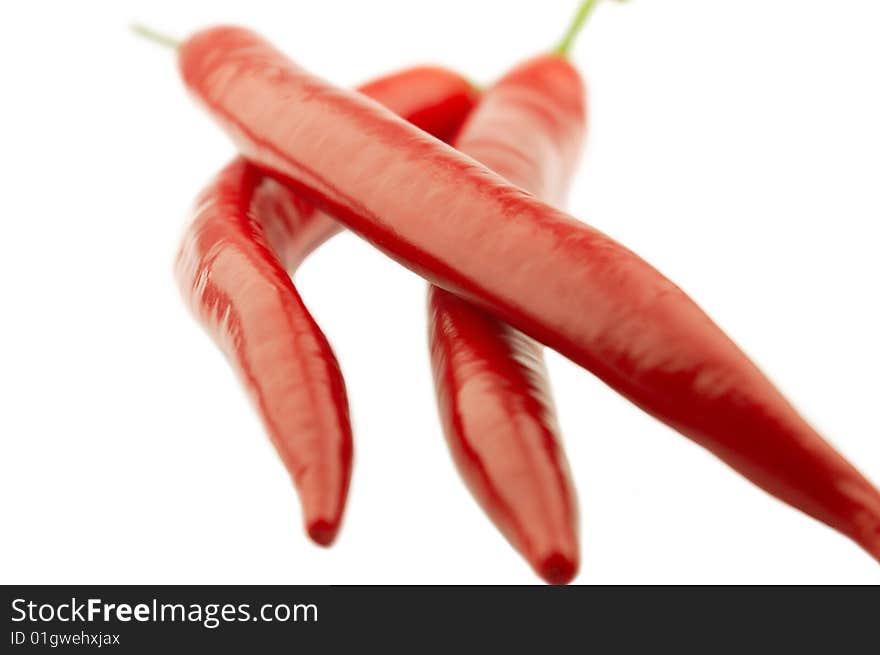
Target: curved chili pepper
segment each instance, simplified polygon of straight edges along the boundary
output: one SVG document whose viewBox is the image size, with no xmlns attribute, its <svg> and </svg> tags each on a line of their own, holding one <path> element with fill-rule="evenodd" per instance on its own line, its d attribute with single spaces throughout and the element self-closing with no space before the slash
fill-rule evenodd
<svg viewBox="0 0 880 655">
<path fill-rule="evenodd" d="M 179 63 L 185 84 L 224 128 L 247 158 L 281 179 L 388 254 L 432 282 L 467 299 L 588 369 L 641 408 L 703 445 L 763 489 L 851 537 L 880 560 L 880 495 L 868 481 L 815 432 L 749 359 L 686 294 L 638 256 L 600 232 L 531 196 L 465 155 L 424 134 L 372 101 L 333 86 L 302 70 L 254 33 L 238 28 L 222 27 L 199 32 L 179 47 Z M 461 139 L 492 119 L 478 109 Z"/>
<path fill-rule="evenodd" d="M 335 223 L 287 193 L 274 193 L 255 168 L 240 158 L 227 166 L 201 195 L 177 260 L 177 278 L 185 299 L 234 366 L 255 403 L 275 447 L 293 479 L 299 493 L 306 530 L 315 543 L 328 546 L 335 537 L 341 521 L 351 473 L 352 441 L 347 399 L 343 379 L 329 343 L 300 298 L 278 255 L 289 265 L 337 229 Z M 473 105 L 473 92 L 466 80 L 450 72 L 434 68 L 417 68 L 384 78 L 360 89 L 440 137 L 451 138 Z M 288 202 L 297 203 L 298 212 L 267 211 Z M 264 211 L 252 211 L 251 203 L 264 202 Z"/>
<path fill-rule="evenodd" d="M 477 499 L 512 544 L 525 555 L 537 572 L 550 583 L 565 584 L 574 577 L 579 563 L 576 499 L 565 455 L 559 442 L 557 422 L 541 346 L 525 335 L 447 291 L 432 285 L 428 293 L 431 354 L 441 420 L 456 465 Z M 540 56 L 515 68 L 485 92 L 479 111 L 484 119 L 476 129 L 465 128 L 467 138 L 459 139 L 457 145 L 483 163 L 491 162 L 494 172 L 551 203 L 561 205 L 583 140 L 586 118 L 583 83 L 577 71 L 561 56 Z"/>
</svg>

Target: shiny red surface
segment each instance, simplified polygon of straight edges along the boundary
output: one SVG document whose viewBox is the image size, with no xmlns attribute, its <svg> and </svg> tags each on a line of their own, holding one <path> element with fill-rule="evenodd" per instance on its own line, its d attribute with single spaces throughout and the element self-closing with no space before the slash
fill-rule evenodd
<svg viewBox="0 0 880 655">
<path fill-rule="evenodd" d="M 337 224 L 256 170 L 242 158 L 228 165 L 201 195 L 177 261 L 177 278 L 185 299 L 234 366 L 253 399 L 275 447 L 293 479 L 299 493 L 307 533 L 318 543 L 327 546 L 335 537 L 341 521 L 351 473 L 352 437 L 344 383 L 332 349 L 300 298 L 284 266 L 294 269 L 309 250 L 339 229 Z M 422 67 L 395 74 L 362 87 L 362 91 L 444 138 L 450 139 L 474 104 L 474 93 L 464 78 L 442 69 Z"/>
<path fill-rule="evenodd" d="M 880 494 L 800 417 L 789 403 L 735 345 L 687 295 L 638 256 L 600 232 L 536 199 L 470 158 L 421 133 L 376 103 L 332 86 L 304 71 L 252 32 L 235 28 L 217 28 L 197 33 L 178 50 L 185 83 L 249 159 L 286 182 L 382 250 L 432 282 L 471 301 L 585 367 L 643 409 L 698 442 L 765 490 L 846 534 L 880 560 Z M 460 137 L 463 142 L 495 119 L 478 108 Z"/>
<path fill-rule="evenodd" d="M 443 68 L 428 66 L 417 66 L 370 82 L 358 88 L 360 93 L 380 103 L 428 134 L 449 142 L 457 134 L 476 101 L 477 93 L 463 77 Z M 265 219 L 266 235 L 289 272 L 293 273 L 307 256 L 329 238 L 339 232 L 344 227 L 299 195 L 271 178 L 263 178 L 253 199 L 253 210 Z"/>
<path fill-rule="evenodd" d="M 477 499 L 505 535 L 546 581 L 560 585 L 573 579 L 579 564 L 576 498 L 562 447 L 541 346 L 525 335 L 447 291 L 431 285 L 428 296 L 431 355 L 441 420 L 457 467 Z M 478 130 L 467 129 L 468 138 L 458 142 L 478 160 L 493 162 L 495 170 L 511 182 L 559 206 L 564 200 L 566 182 L 571 178 L 585 130 L 584 88 L 577 72 L 561 58 L 542 56 L 519 66 L 483 93 L 480 112 L 487 117 Z"/>
</svg>

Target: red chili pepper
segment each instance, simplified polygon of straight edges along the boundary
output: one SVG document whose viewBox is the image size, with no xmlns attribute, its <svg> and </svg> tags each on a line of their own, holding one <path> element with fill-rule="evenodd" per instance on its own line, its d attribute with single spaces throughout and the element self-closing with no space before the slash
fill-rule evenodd
<svg viewBox="0 0 880 655">
<path fill-rule="evenodd" d="M 806 422 L 725 334 L 676 286 L 640 258 L 605 235 L 522 191 L 474 160 L 425 135 L 374 102 L 331 85 L 302 70 L 254 33 L 239 28 L 221 27 L 199 32 L 179 47 L 179 60 L 184 82 L 230 135 L 246 157 L 287 183 L 369 241 L 428 280 L 472 302 L 584 366 L 643 409 L 703 445 L 765 490 L 845 533 L 880 560 L 880 494 Z M 465 141 L 486 119 L 478 111 L 462 137 Z"/>
<path fill-rule="evenodd" d="M 298 489 L 307 532 L 315 542 L 326 546 L 334 540 L 341 521 L 351 473 L 352 438 L 344 383 L 331 347 L 300 298 L 276 253 L 282 253 L 286 264 L 295 265 L 299 256 L 334 232 L 336 224 L 286 192 L 273 193 L 271 179 L 261 186 L 262 175 L 241 158 L 226 167 L 203 193 L 196 206 L 195 219 L 186 233 L 177 264 L 178 281 L 186 300 L 236 368 L 255 403 L 274 444 Z M 417 68 L 384 78 L 360 89 L 441 138 L 451 138 L 473 105 L 474 94 L 466 79 L 442 69 Z M 297 202 L 298 212 L 267 211 L 276 203 Z M 261 211 L 250 211 L 256 198 L 271 203 Z M 284 217 L 288 223 L 268 219 Z"/>
<path fill-rule="evenodd" d="M 562 447 L 541 346 L 525 335 L 447 291 L 431 285 L 429 293 L 429 328 L 432 362 L 443 429 L 460 472 L 483 507 L 515 547 L 522 552 L 541 576 L 554 585 L 568 583 L 577 571 L 579 559 L 576 498 Z M 465 127 L 465 136 L 456 145 L 509 181 L 558 206 L 563 203 L 567 184 L 573 173 L 585 130 L 584 88 L 578 72 L 561 56 L 547 54 L 518 66 L 486 91 L 477 111 L 482 119 L 476 128 Z"/>
</svg>

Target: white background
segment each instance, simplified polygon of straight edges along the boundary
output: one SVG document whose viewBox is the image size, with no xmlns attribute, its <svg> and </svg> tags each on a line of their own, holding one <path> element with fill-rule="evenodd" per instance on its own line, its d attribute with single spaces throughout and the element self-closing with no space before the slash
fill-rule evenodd
<svg viewBox="0 0 880 655">
<path fill-rule="evenodd" d="M 56 2 L 3 3 L 0 13 L 1 82 L 0 161 L 2 320 L 0 348 L 0 580 L 8 583 L 532 583 L 538 580 L 482 514 L 456 476 L 437 423 L 427 358 L 423 282 L 348 234 L 335 239 L 307 263 L 296 280 L 344 367 L 356 429 L 356 465 L 344 529 L 330 551 L 312 546 L 303 535 L 295 493 L 227 363 L 183 307 L 170 266 L 195 193 L 233 153 L 224 135 L 186 98 L 171 54 L 132 36 L 126 26 L 133 18 L 180 35 L 214 22 L 241 22 L 263 32 L 307 67 L 345 86 L 412 63 L 445 63 L 484 83 L 557 39 L 576 3 L 505 0 L 250 2 Z M 757 361 L 816 425 L 875 482 L 880 483 L 880 311 L 878 305 L 880 218 L 880 4 L 872 0 L 635 1 L 628 6 L 602 6 L 573 53 L 590 84 L 592 120 L 588 149 L 569 204 L 573 212 L 631 246 L 685 287 Z M 582 583 L 879 583 L 880 567 L 846 539 L 757 490 L 696 446 L 636 410 L 579 368 L 551 353 L 549 361 L 566 444 L 581 500 Z"/>
</svg>

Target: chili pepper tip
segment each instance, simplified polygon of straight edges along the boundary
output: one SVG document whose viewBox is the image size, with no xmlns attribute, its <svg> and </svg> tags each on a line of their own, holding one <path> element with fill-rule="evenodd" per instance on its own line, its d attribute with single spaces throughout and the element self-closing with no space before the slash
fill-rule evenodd
<svg viewBox="0 0 880 655">
<path fill-rule="evenodd" d="M 311 522 L 307 527 L 307 531 L 310 538 L 318 545 L 326 547 L 331 545 L 335 539 L 339 527 L 324 519 L 318 519 Z"/>
<path fill-rule="evenodd" d="M 571 582 L 575 576 L 578 568 L 577 563 L 562 553 L 556 552 L 545 558 L 538 567 L 538 571 L 541 577 L 547 582 L 552 585 L 565 585 Z"/>
</svg>

